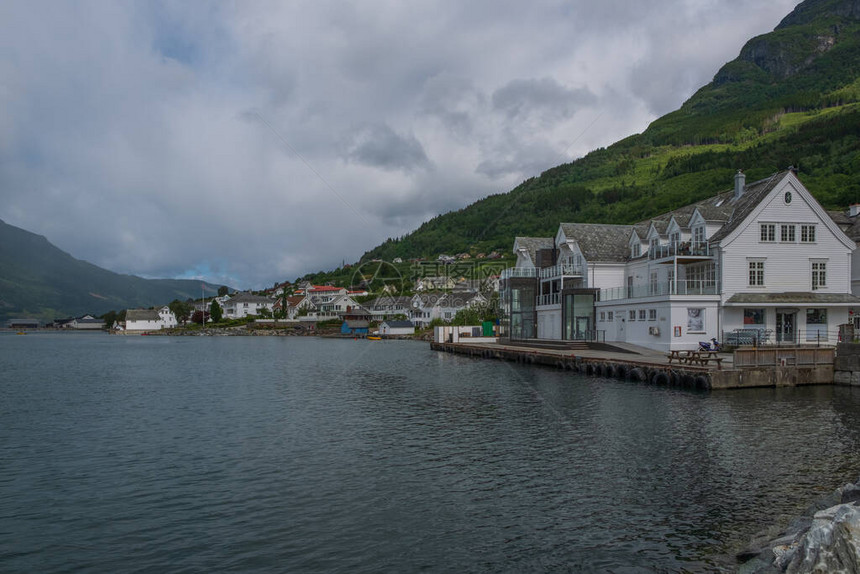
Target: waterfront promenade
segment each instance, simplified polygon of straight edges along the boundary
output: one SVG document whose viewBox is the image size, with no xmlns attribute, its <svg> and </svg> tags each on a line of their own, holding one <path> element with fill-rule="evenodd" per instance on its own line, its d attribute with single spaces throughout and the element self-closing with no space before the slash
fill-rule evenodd
<svg viewBox="0 0 860 574">
<path fill-rule="evenodd" d="M 588 375 L 608 377 L 664 385 L 704 389 L 726 389 L 790 386 L 814 384 L 832 384 L 834 380 L 832 349 L 778 348 L 741 351 L 742 366 L 738 364 L 736 353 L 718 353 L 719 361 L 710 361 L 706 364 L 670 362 L 667 353 L 625 343 L 574 348 L 567 348 L 560 344 L 541 346 L 526 346 L 484 341 L 471 343 L 462 339 L 456 343 L 431 343 L 431 348 L 437 351 L 459 354 L 477 358 L 501 360 L 558 368 Z M 749 364 L 750 352 L 770 355 L 770 363 Z M 813 357 L 808 361 L 795 359 L 801 355 Z"/>
</svg>

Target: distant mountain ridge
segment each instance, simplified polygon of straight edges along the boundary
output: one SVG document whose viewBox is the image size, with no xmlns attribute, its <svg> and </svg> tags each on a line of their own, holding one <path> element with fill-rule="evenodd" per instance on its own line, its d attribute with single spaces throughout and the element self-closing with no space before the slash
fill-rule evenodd
<svg viewBox="0 0 860 574">
<path fill-rule="evenodd" d="M 508 193 L 489 196 L 463 209 L 437 216 L 403 237 L 390 239 L 366 253 L 361 260 L 424 257 L 463 252 L 477 253 L 511 249 L 514 236 L 551 236 L 560 222 L 633 223 L 690 203 L 731 187 L 732 175 L 741 168 L 752 181 L 794 165 L 805 185 L 825 207 L 836 209 L 860 201 L 860 0 L 805 0 L 780 22 L 774 31 L 748 40 L 737 58 L 721 67 L 711 82 L 699 90 L 677 110 L 654 121 L 645 131 L 528 179 Z"/>
<path fill-rule="evenodd" d="M 216 294 L 219 287 L 197 280 L 149 279 L 115 273 L 75 258 L 51 244 L 46 238 L 0 221 L 0 328 L 10 318 L 33 318 L 45 321 L 90 313 L 97 316 L 109 311 L 167 304 L 175 299 L 183 300 Z"/>
</svg>

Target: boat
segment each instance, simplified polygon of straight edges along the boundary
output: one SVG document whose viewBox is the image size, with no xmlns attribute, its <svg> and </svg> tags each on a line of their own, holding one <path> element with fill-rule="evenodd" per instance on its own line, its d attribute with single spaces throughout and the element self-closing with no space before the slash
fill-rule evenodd
<svg viewBox="0 0 860 574">
<path fill-rule="evenodd" d="M 381 340 L 382 338 L 383 337 L 370 335 L 366 337 L 369 340 Z"/>
</svg>

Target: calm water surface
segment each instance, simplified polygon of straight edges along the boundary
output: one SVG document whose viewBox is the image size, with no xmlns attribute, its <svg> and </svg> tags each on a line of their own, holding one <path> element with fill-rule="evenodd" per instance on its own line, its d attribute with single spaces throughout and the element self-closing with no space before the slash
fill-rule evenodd
<svg viewBox="0 0 860 574">
<path fill-rule="evenodd" d="M 791 519 L 815 498 L 852 479 L 860 472 L 860 391 L 835 387 L 696 393 L 434 353 L 424 343 L 282 338 L 111 337 L 105 335 L 3 334 L 0 345 L 0 572 L 577 572 L 723 571 L 732 568 L 731 554 L 762 528 Z"/>
</svg>

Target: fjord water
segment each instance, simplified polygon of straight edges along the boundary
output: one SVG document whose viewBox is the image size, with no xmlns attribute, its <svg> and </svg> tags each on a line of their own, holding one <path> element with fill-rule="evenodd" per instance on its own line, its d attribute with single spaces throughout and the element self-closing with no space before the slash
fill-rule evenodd
<svg viewBox="0 0 860 574">
<path fill-rule="evenodd" d="M 860 466 L 860 391 L 833 387 L 697 393 L 435 353 L 424 343 L 260 337 L 127 337 L 102 335 L 0 334 L 0 572 L 426 572 L 715 571 L 731 568 L 730 555 L 762 528 L 786 522 L 819 496 L 856 477 Z"/>
</svg>

